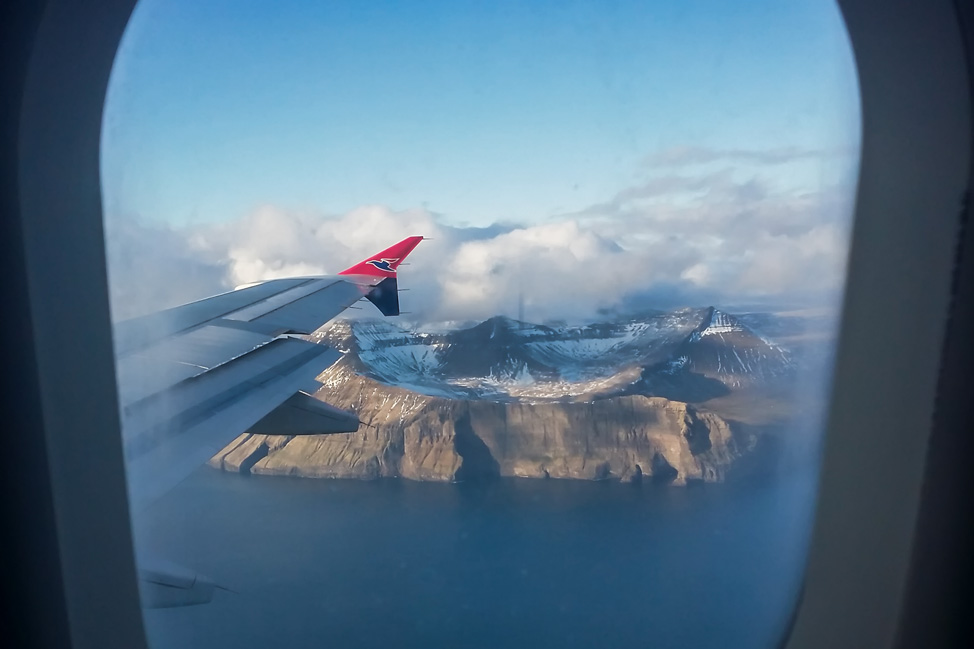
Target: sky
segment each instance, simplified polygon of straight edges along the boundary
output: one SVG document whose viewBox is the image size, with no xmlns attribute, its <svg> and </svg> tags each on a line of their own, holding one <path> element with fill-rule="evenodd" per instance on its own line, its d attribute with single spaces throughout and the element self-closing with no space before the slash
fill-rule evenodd
<svg viewBox="0 0 974 649">
<path fill-rule="evenodd" d="M 637 2 L 596 0 L 511 2 L 425 1 L 409 2 L 140 0 L 117 55 L 106 99 L 102 140 L 102 184 L 114 315 L 123 317 L 195 299 L 248 282 L 286 275 L 335 272 L 407 235 L 430 235 L 401 273 L 411 309 L 433 320 L 461 320 L 513 314 L 523 299 L 526 320 L 580 319 L 627 306 L 765 305 L 778 308 L 835 304 L 841 290 L 859 150 L 859 100 L 850 45 L 834 0 Z"/>
</svg>

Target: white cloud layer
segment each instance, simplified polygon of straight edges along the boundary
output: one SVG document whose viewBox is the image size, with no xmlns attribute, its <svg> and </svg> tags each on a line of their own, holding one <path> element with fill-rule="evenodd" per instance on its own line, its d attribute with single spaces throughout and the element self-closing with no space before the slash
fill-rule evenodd
<svg viewBox="0 0 974 649">
<path fill-rule="evenodd" d="M 770 305 L 818 305 L 837 301 L 844 273 L 852 190 L 836 188 L 810 193 L 779 190 L 764 177 L 739 178 L 732 168 L 705 174 L 653 176 L 584 211 L 542 224 L 481 229 L 449 227 L 440 216 L 423 209 L 397 211 L 381 206 L 364 206 L 338 216 L 264 206 L 236 222 L 184 230 L 162 229 L 113 218 L 106 223 L 114 314 L 118 319 L 165 307 L 255 281 L 286 276 L 334 273 L 409 235 L 432 237 L 415 250 L 401 274 L 403 308 L 423 320 L 470 320 L 501 314 L 516 316 L 522 304 L 526 320 L 582 319 L 623 305 L 667 308 L 679 305 L 766 303 Z"/>
</svg>

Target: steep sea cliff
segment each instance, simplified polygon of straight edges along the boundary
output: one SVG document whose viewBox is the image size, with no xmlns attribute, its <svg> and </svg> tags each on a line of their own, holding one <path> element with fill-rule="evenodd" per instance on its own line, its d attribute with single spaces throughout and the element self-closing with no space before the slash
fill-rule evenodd
<svg viewBox="0 0 974 649">
<path fill-rule="evenodd" d="M 243 434 L 211 460 L 211 464 L 225 470 L 270 475 L 367 479 L 393 477 L 427 481 L 452 481 L 504 476 L 635 481 L 646 479 L 673 484 L 685 484 L 688 480 L 721 481 L 740 452 L 727 422 L 716 415 L 667 398 L 629 395 L 588 402 L 525 403 L 431 397 L 359 376 L 341 362 L 323 374 L 322 396 L 331 404 L 357 412 L 364 425 L 358 433 L 296 437 Z"/>
</svg>

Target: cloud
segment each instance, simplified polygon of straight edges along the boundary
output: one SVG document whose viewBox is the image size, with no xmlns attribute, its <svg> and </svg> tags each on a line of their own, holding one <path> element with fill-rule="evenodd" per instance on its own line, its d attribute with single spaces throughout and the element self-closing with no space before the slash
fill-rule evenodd
<svg viewBox="0 0 974 649">
<path fill-rule="evenodd" d="M 112 219 L 105 222 L 107 268 L 109 277 L 109 288 L 113 319 L 120 320 L 196 300 L 228 290 L 227 265 L 223 259 L 195 245 L 185 231 L 143 223 L 137 220 Z"/>
<path fill-rule="evenodd" d="M 176 229 L 119 218 L 106 219 L 106 236 L 113 317 L 121 319 L 157 310 L 261 280 L 292 276 L 333 274 L 407 236 L 419 234 L 431 237 L 409 260 L 410 265 L 403 268 L 404 286 L 413 289 L 402 298 L 427 311 L 438 309 L 439 281 L 446 269 L 443 264 L 463 242 L 497 236 L 505 227 L 460 229 L 442 225 L 434 214 L 422 209 L 397 211 L 378 206 L 363 206 L 340 216 L 264 206 L 238 220 L 224 224 Z"/>
<path fill-rule="evenodd" d="M 631 281 L 608 270 L 618 260 L 623 264 L 628 261 L 617 244 L 579 226 L 578 221 L 567 221 L 516 229 L 489 239 L 463 243 L 453 253 L 448 272 L 440 279 L 443 317 L 484 318 L 500 313 L 514 316 L 523 304 L 528 318 L 539 320 L 590 315 L 600 308 L 611 306 Z"/>
<path fill-rule="evenodd" d="M 278 277 L 335 273 L 407 235 L 430 236 L 413 254 L 401 272 L 403 308 L 423 320 L 472 320 L 499 314 L 516 316 L 523 306 L 527 320 L 582 319 L 619 308 L 752 304 L 819 305 L 837 300 L 844 274 L 852 196 L 850 188 L 836 185 L 813 193 L 782 189 L 769 176 L 748 174 L 730 168 L 714 171 L 651 176 L 622 189 L 606 201 L 544 223 L 529 225 L 499 224 L 484 229 L 449 226 L 441 216 L 425 209 L 393 210 L 380 205 L 363 206 L 340 215 L 263 206 L 235 222 L 180 230 L 154 227 L 134 222 L 107 223 L 114 314 L 119 317 L 161 308 L 251 282 Z M 373 314 L 366 304 L 361 314 Z"/>
<path fill-rule="evenodd" d="M 653 280 L 637 293 L 649 299 L 660 297 L 671 303 L 682 294 L 688 301 L 709 296 L 718 303 L 833 303 L 838 299 L 844 276 L 855 185 L 846 179 L 813 191 L 784 187 L 777 173 L 727 168 L 657 173 L 620 190 L 611 198 L 572 215 L 580 223 L 619 243 L 626 250 L 642 249 L 650 252 Z"/>
</svg>

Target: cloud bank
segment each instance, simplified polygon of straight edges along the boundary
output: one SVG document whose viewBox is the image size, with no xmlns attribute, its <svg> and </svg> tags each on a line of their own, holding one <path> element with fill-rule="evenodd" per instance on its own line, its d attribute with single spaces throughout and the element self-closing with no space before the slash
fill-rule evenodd
<svg viewBox="0 0 974 649">
<path fill-rule="evenodd" d="M 196 299 L 254 281 L 289 276 L 335 273 L 403 237 L 418 234 L 432 238 L 419 247 L 400 271 L 403 307 L 416 319 L 430 321 L 482 319 L 497 314 L 516 316 L 522 308 L 526 319 L 538 322 L 553 319 L 582 320 L 606 310 L 625 308 L 671 308 L 676 306 L 766 304 L 771 307 L 834 304 L 838 299 L 844 275 L 852 197 L 850 186 L 835 186 L 811 193 L 780 189 L 769 176 L 742 174 L 733 167 L 691 174 L 676 163 L 677 171 L 653 173 L 603 202 L 574 213 L 530 225 L 500 224 L 487 228 L 451 227 L 442 216 L 423 209 L 394 210 L 383 206 L 364 206 L 340 215 L 263 206 L 235 222 L 177 230 L 141 224 L 134 220 L 108 219 L 106 225 L 114 316 L 119 319 Z M 681 159 L 721 159 L 720 151 L 705 156 L 697 149 Z M 769 161 L 785 153 L 767 152 Z"/>
</svg>

